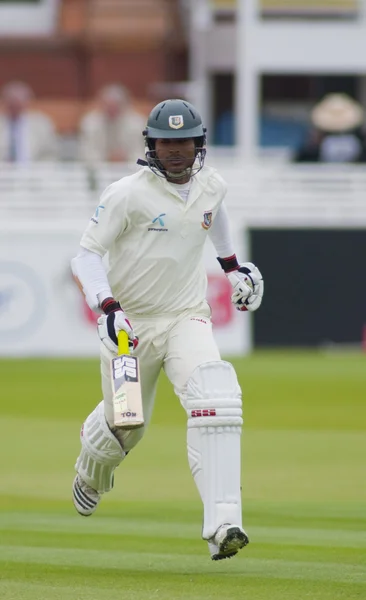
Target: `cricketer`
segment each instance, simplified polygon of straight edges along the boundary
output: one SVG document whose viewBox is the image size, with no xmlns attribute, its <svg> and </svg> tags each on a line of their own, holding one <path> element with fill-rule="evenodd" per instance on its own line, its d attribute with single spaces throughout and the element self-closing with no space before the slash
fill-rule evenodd
<svg viewBox="0 0 366 600">
<path fill-rule="evenodd" d="M 85 420 L 81 434 L 81 450 L 75 466 L 77 472 L 73 485 L 73 502 L 80 515 L 89 516 L 95 511 L 104 493 L 112 490 L 115 469 L 142 438 L 151 417 L 159 373 L 163 367 L 187 415 L 187 453 L 191 472 L 203 503 L 203 521 L 202 538 L 208 542 L 208 549 L 213 561 L 233 556 L 250 541 L 242 526 L 240 449 L 242 424 L 241 392 L 233 366 L 222 360 L 213 337 L 210 308 L 205 298 L 207 282 L 203 261 L 203 251 L 207 234 L 212 239 L 221 267 L 233 287 L 232 302 L 238 310 L 256 311 L 262 302 L 263 280 L 259 269 L 251 262 L 239 264 L 233 247 L 227 210 L 223 201 L 226 193 L 226 184 L 216 170 L 204 164 L 206 153 L 206 130 L 196 109 L 184 100 L 170 99 L 158 104 L 150 113 L 145 131 L 146 161 L 139 171 L 112 184 L 103 193 L 96 211 L 82 236 L 79 253 L 72 261 L 72 269 L 82 288 L 90 309 L 100 313 L 97 326 L 101 344 L 101 379 L 103 399 Z M 145 425 L 139 429 L 127 430 L 114 425 L 113 402 L 110 369 L 111 359 L 117 355 L 117 336 L 120 331 L 127 332 L 132 353 L 139 358 L 141 374 L 141 391 Z M 108 269 L 102 259 L 108 253 Z"/>
</svg>

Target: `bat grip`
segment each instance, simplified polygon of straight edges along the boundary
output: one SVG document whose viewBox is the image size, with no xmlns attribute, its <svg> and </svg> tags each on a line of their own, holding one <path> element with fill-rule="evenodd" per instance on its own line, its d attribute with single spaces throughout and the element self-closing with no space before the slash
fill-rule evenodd
<svg viewBox="0 0 366 600">
<path fill-rule="evenodd" d="M 129 340 L 128 336 L 126 332 L 122 330 L 118 334 L 118 354 L 121 355 L 126 355 L 130 354 L 129 349 Z"/>
</svg>

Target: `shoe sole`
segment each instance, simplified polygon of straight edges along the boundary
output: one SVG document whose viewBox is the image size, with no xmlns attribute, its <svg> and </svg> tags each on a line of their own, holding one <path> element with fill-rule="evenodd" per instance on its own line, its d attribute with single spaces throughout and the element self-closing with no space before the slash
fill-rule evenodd
<svg viewBox="0 0 366 600">
<path fill-rule="evenodd" d="M 212 556 L 212 560 L 216 561 L 221 560 L 235 556 L 238 552 L 238 551 L 244 547 L 249 543 L 249 539 L 245 532 L 244 532 L 238 527 L 233 527 L 228 529 L 226 536 L 219 546 L 219 552 Z"/>
</svg>

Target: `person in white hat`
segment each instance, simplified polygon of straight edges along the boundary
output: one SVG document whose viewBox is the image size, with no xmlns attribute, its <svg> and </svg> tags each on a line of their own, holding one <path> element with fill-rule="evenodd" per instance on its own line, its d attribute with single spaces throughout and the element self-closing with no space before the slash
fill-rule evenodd
<svg viewBox="0 0 366 600">
<path fill-rule="evenodd" d="M 316 141 L 306 145 L 298 151 L 294 158 L 295 162 L 355 163 L 366 162 L 366 144 L 362 128 L 364 121 L 364 112 L 362 106 L 347 95 L 342 93 L 328 94 L 320 103 L 315 106 L 311 114 L 311 118 L 316 134 Z"/>
</svg>

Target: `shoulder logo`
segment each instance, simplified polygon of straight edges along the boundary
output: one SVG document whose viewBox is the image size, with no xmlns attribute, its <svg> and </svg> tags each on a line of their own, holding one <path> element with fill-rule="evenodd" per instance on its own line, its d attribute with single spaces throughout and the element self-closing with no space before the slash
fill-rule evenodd
<svg viewBox="0 0 366 600">
<path fill-rule="evenodd" d="M 149 226 L 148 231 L 168 231 L 168 229 L 164 227 L 165 224 L 163 219 L 166 215 L 166 213 L 161 213 L 151 221 L 152 225 L 155 225 L 155 227 L 150 227 Z"/>
<path fill-rule="evenodd" d="M 212 211 L 206 211 L 203 216 L 203 220 L 201 223 L 202 227 L 207 230 L 208 229 L 211 227 L 212 223 Z"/>
<path fill-rule="evenodd" d="M 169 116 L 169 126 L 173 129 L 179 129 L 183 127 L 184 126 L 184 122 L 183 115 L 175 115 L 173 116 Z"/>
<path fill-rule="evenodd" d="M 101 210 L 105 208 L 104 205 L 98 205 L 94 214 L 91 219 L 94 223 L 98 224 L 99 220 L 99 215 Z"/>
</svg>

